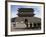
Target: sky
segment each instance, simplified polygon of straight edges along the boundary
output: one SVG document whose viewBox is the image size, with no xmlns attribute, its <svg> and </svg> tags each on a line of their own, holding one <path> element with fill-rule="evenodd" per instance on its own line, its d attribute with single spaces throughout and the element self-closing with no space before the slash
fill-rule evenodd
<svg viewBox="0 0 46 37">
<path fill-rule="evenodd" d="M 17 13 L 19 12 L 17 11 L 19 7 L 20 8 L 33 8 L 34 10 L 35 17 L 34 15 L 34 17 L 42 18 L 41 17 L 41 6 L 28 6 L 16 5 L 11 5 L 11 11 L 12 15 L 11 13 L 13 19 L 13 17 L 18 17 Z"/>
</svg>

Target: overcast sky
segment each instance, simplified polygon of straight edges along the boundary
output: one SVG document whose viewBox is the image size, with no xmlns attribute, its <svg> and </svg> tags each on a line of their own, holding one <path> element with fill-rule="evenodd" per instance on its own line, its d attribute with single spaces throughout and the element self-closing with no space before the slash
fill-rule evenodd
<svg viewBox="0 0 46 37">
<path fill-rule="evenodd" d="M 33 17 L 39 17 L 40 19 L 41 15 L 41 7 L 39 6 L 28 6 L 16 5 L 11 5 L 11 8 L 12 18 L 15 17 L 19 17 L 17 16 L 18 10 L 17 12 L 18 8 L 33 8 L 34 10 L 34 12 L 35 16 Z"/>
</svg>

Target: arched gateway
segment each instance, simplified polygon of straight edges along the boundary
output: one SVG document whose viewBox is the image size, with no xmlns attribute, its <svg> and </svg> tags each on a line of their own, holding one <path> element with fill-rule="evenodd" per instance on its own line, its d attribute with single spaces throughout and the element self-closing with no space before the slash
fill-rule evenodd
<svg viewBox="0 0 46 37">
<path fill-rule="evenodd" d="M 18 15 L 17 13 L 18 17 L 15 17 L 15 21 L 14 19 L 15 23 L 15 26 L 16 24 L 15 28 L 29 28 L 33 29 L 37 28 L 41 28 L 41 19 L 33 16 L 36 15 L 34 13 L 34 9 L 32 8 L 19 8 L 18 11 Z M 13 19 L 13 18 L 12 17 L 12 19 Z M 25 25 L 26 25 L 26 26 L 25 27 Z"/>
</svg>

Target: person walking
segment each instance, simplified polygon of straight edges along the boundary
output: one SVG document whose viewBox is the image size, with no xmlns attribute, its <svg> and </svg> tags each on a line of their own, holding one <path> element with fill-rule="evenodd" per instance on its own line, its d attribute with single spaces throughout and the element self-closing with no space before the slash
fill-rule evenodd
<svg viewBox="0 0 46 37">
<path fill-rule="evenodd" d="M 26 19 L 25 18 L 25 22 L 24 22 L 26 26 L 27 29 L 28 27 L 28 20 Z"/>
</svg>

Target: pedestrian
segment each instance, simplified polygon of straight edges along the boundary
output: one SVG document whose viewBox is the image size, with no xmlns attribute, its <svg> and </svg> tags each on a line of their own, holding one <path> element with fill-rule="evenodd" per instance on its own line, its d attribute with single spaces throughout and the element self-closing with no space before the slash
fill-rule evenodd
<svg viewBox="0 0 46 37">
<path fill-rule="evenodd" d="M 26 18 L 24 22 L 26 26 L 26 28 L 28 28 L 28 20 Z"/>
</svg>

